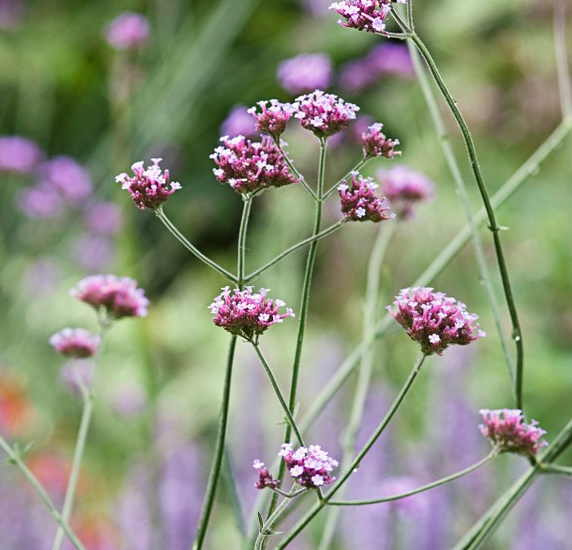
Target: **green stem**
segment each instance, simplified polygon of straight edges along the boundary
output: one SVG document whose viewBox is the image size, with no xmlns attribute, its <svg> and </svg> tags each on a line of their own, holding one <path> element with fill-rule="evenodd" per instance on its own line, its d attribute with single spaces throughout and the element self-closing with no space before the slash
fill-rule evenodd
<svg viewBox="0 0 572 550">
<path fill-rule="evenodd" d="M 271 532 L 269 531 L 274 524 L 281 516 L 288 506 L 292 503 L 291 497 L 289 494 L 276 508 L 272 514 L 268 518 L 265 522 L 256 539 L 254 547 L 254 550 L 263 550 L 267 539 Z"/>
<path fill-rule="evenodd" d="M 415 379 L 419 373 L 426 356 L 421 352 L 408 378 L 385 417 L 356 456 L 348 468 L 332 486 L 328 494 L 324 496 L 322 500 L 313 506 L 299 521 L 289 532 L 283 540 L 277 545 L 276 550 L 283 550 L 313 519 L 328 503 L 336 493 L 356 470 L 365 456 L 383 432 L 393 417 L 412 385 Z"/>
<path fill-rule="evenodd" d="M 243 197 L 243 210 L 239 230 L 237 264 L 237 283 L 240 288 L 243 285 L 245 280 L 245 269 L 246 247 L 246 237 L 252 204 L 252 197 Z"/>
<path fill-rule="evenodd" d="M 500 311 L 488 269 L 482 243 L 471 207 L 467 189 L 449 139 L 444 122 L 438 107 L 435 96 L 429 83 L 424 67 L 421 63 L 417 52 L 412 42 L 408 39 L 408 44 L 416 75 L 429 111 L 447 163 L 457 187 L 465 212 L 467 220 L 467 226 L 471 234 L 475 256 L 479 272 L 480 279 L 485 288 L 493 316 L 494 321 L 509 374 L 514 388 L 514 368 L 509 349 L 509 345 L 502 326 Z"/>
<path fill-rule="evenodd" d="M 499 454 L 493 452 L 478 462 L 456 473 L 410 491 L 376 499 L 349 501 L 330 501 L 327 503 L 331 506 L 358 506 L 382 503 L 393 501 L 408 497 L 431 489 L 453 481 L 466 475 L 480 468 L 489 462 Z"/>
<path fill-rule="evenodd" d="M 223 459 L 230 401 L 230 392 L 234 359 L 237 337 L 233 335 L 231 339 L 227 358 L 227 362 L 224 383 L 218 431 L 213 460 L 207 486 L 205 497 L 194 543 L 193 544 L 193 550 L 200 550 L 204 542 L 213 506 L 221 470 Z"/>
<path fill-rule="evenodd" d="M 347 220 L 345 217 L 334 224 L 314 235 L 303 240 L 284 251 L 266 264 L 245 277 L 244 282 L 247 283 L 258 276 L 271 267 L 290 254 L 303 247 L 316 241 L 320 240 L 339 229 Z"/>
<path fill-rule="evenodd" d="M 366 398 L 370 385 L 372 374 L 373 358 L 372 347 L 374 340 L 373 329 L 379 309 L 378 298 L 380 291 L 380 276 L 384 256 L 392 236 L 395 224 L 390 224 L 387 228 L 384 226 L 380 228 L 370 257 L 367 275 L 362 333 L 362 341 L 369 343 L 361 358 L 350 417 L 346 427 L 342 443 L 343 453 L 340 469 L 345 470 L 349 464 L 354 453 L 358 432 L 362 422 Z M 327 550 L 332 544 L 339 521 L 339 509 L 329 510 L 318 550 Z M 339 491 L 343 493 L 343 489 Z"/>
<path fill-rule="evenodd" d="M 567 51 L 566 30 L 566 0 L 556 0 L 554 10 L 554 42 L 560 97 L 562 116 L 564 118 L 572 116 L 572 93 Z"/>
<path fill-rule="evenodd" d="M 365 166 L 372 157 L 364 157 L 349 171 L 330 188 L 324 195 L 324 199 L 328 198 L 328 197 L 338 189 L 339 185 L 347 181 L 351 177 L 353 173 L 358 171 L 364 166 Z"/>
<path fill-rule="evenodd" d="M 24 463 L 19 454 L 15 452 L 4 438 L 0 434 L 0 447 L 5 451 L 8 456 L 10 461 L 17 466 L 35 491 L 70 541 L 76 550 L 86 550 L 82 543 L 71 529 L 68 523 L 59 512 L 38 480 Z"/>
<path fill-rule="evenodd" d="M 572 467 L 568 467 L 556 465 L 550 465 L 543 467 L 543 472 L 546 473 L 562 474 L 568 476 L 572 476 Z"/>
<path fill-rule="evenodd" d="M 196 257 L 221 275 L 226 279 L 233 283 L 237 283 L 237 278 L 229 272 L 220 266 L 215 262 L 203 254 L 183 236 L 165 214 L 161 206 L 154 211 L 156 215 L 176 239 Z"/>
<path fill-rule="evenodd" d="M 293 430 L 300 445 L 304 446 L 304 441 L 293 417 L 290 409 L 284 398 L 277 381 L 272 371 L 257 342 L 251 341 L 257 355 L 266 372 L 269 379 L 282 408 L 287 420 L 288 426 Z M 288 442 L 289 438 L 284 441 Z"/>
<path fill-rule="evenodd" d="M 316 199 L 316 194 L 311 188 L 305 180 L 304 176 L 299 172 L 285 151 L 281 142 L 279 138 L 273 138 L 275 143 L 277 147 L 283 155 L 284 159 L 291 171 L 299 180 L 305 191 L 314 199 Z"/>
</svg>

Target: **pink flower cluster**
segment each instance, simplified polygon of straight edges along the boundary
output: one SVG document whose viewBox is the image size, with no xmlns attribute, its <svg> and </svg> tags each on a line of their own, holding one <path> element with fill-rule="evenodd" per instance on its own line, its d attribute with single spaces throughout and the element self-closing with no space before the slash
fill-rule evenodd
<svg viewBox="0 0 572 550">
<path fill-rule="evenodd" d="M 106 40 L 114 49 L 121 50 L 135 49 L 147 44 L 149 37 L 149 23 L 146 17 L 141 14 L 132 12 L 125 12 L 110 22 L 106 29 Z"/>
<path fill-rule="evenodd" d="M 302 94 L 317 89 L 322 89 L 326 88 L 331 84 L 333 77 L 333 73 L 332 64 L 329 56 L 324 53 L 316 53 L 312 54 L 303 54 L 284 61 L 278 66 L 277 77 L 284 90 L 292 94 Z"/>
<path fill-rule="evenodd" d="M 268 101 L 259 101 L 257 104 L 262 112 L 259 113 L 256 106 L 248 109 L 248 113 L 254 117 L 255 121 L 255 130 L 269 135 L 276 139 L 285 131 L 288 120 L 291 118 L 293 111 L 292 106 L 287 103 L 282 103 L 275 99 Z"/>
<path fill-rule="evenodd" d="M 257 293 L 252 292 L 253 287 L 249 286 L 243 290 L 235 289 L 231 292 L 229 287 L 222 288 L 222 293 L 216 297 L 209 307 L 214 316 L 212 320 L 215 324 L 236 335 L 241 336 L 248 340 L 252 341 L 265 331 L 268 327 L 278 323 L 282 323 L 284 318 L 296 316 L 289 307 L 283 314 L 278 313 L 279 309 L 286 305 L 283 301 L 278 299 L 274 301 L 266 298 L 268 290 L 263 288 Z"/>
<path fill-rule="evenodd" d="M 114 275 L 93 275 L 83 279 L 78 283 L 77 287 L 70 290 L 71 295 L 99 310 L 104 309 L 110 318 L 117 319 L 124 317 L 146 317 L 148 310 L 149 301 L 144 295 L 144 291 L 137 287 L 137 282 L 131 278 L 125 277 L 119 278 Z"/>
<path fill-rule="evenodd" d="M 396 155 L 400 155 L 402 152 L 395 151 L 395 147 L 400 143 L 398 139 L 393 140 L 386 137 L 381 131 L 384 124 L 378 123 L 374 123 L 368 127 L 367 131 L 362 134 L 361 138 L 364 157 L 377 157 L 382 156 L 388 159 L 392 159 Z"/>
<path fill-rule="evenodd" d="M 82 358 L 90 357 L 96 354 L 101 342 L 101 338 L 84 329 L 78 328 L 74 329 L 66 328 L 51 336 L 49 340 L 50 345 L 59 353 L 67 357 Z"/>
<path fill-rule="evenodd" d="M 333 94 L 328 94 L 320 90 L 316 90 L 310 94 L 298 97 L 292 105 L 295 118 L 299 119 L 302 126 L 306 129 L 312 131 L 317 137 L 324 138 L 333 135 L 346 129 L 350 121 L 355 119 L 359 107 L 354 104 L 347 102 Z"/>
<path fill-rule="evenodd" d="M 227 183 L 239 194 L 255 193 L 269 187 L 278 187 L 295 183 L 299 181 L 292 173 L 286 164 L 283 154 L 268 136 L 262 137 L 262 142 L 253 142 L 240 135 L 233 138 L 224 135 L 221 139 L 225 146 L 218 146 L 210 157 L 214 160 L 218 167 L 212 170 L 216 177 L 221 183 Z"/>
<path fill-rule="evenodd" d="M 268 487 L 273 489 L 277 487 L 280 483 L 280 481 L 273 478 L 266 466 L 265 463 L 257 459 L 253 463 L 253 468 L 259 473 L 259 478 L 255 485 L 256 489 L 263 489 Z"/>
<path fill-rule="evenodd" d="M 434 293 L 432 288 L 414 287 L 401 290 L 394 301 L 397 311 L 393 312 L 390 305 L 386 308 L 412 339 L 420 344 L 422 352 L 426 355 L 436 354 L 441 355 L 448 346 L 453 344 L 466 345 L 478 338 L 485 336 L 485 332 L 478 329 L 478 324 L 473 323 L 478 317 L 467 312 L 464 304 L 439 292 Z"/>
<path fill-rule="evenodd" d="M 368 32 L 377 33 L 384 33 L 385 29 L 385 20 L 390 10 L 391 0 L 345 0 L 330 4 L 330 9 L 334 10 L 346 20 L 345 22 L 341 20 L 338 21 L 342 26 Z M 399 3 L 406 3 L 408 0 L 394 0 Z"/>
<path fill-rule="evenodd" d="M 319 445 L 311 445 L 308 447 L 300 447 L 294 451 L 291 444 L 284 443 L 278 455 L 282 457 L 291 476 L 299 485 L 310 488 L 317 488 L 331 483 L 336 479 L 330 475 L 334 468 L 338 466 L 338 462 L 329 456 L 327 452 L 322 450 Z"/>
<path fill-rule="evenodd" d="M 134 174 L 134 177 L 129 177 L 127 173 L 122 173 L 116 176 L 115 181 L 122 184 L 122 189 L 128 190 L 133 200 L 138 208 L 143 210 L 147 209 L 154 210 L 167 201 L 168 199 L 176 190 L 181 189 L 181 185 L 177 182 L 169 182 L 169 170 L 162 171 L 159 165 L 162 158 L 152 158 L 153 164 L 144 169 L 142 161 L 134 163 L 131 168 Z"/>
<path fill-rule="evenodd" d="M 376 173 L 376 177 L 380 184 L 384 195 L 390 202 L 397 216 L 402 219 L 411 219 L 413 216 L 413 206 L 415 203 L 427 201 L 432 198 L 434 191 L 434 183 L 424 175 L 405 166 L 396 166 L 389 170 L 380 170 Z"/>
<path fill-rule="evenodd" d="M 370 178 L 364 178 L 356 172 L 352 176 L 351 187 L 345 182 L 338 186 L 338 190 L 341 200 L 341 209 L 346 219 L 354 221 L 366 221 L 379 222 L 384 220 L 391 219 L 394 215 L 389 212 L 389 207 L 384 197 L 380 197 L 374 192 L 378 185 Z"/>
<path fill-rule="evenodd" d="M 533 420 L 529 425 L 524 422 L 523 414 L 521 410 L 502 409 L 496 410 L 490 410 L 484 409 L 479 411 L 485 423 L 479 426 L 481 433 L 491 441 L 495 450 L 499 452 L 510 452 L 528 456 L 533 456 L 537 453 L 539 449 L 547 445 L 546 441 L 541 439 L 546 432 L 538 427 L 538 423 Z"/>
</svg>

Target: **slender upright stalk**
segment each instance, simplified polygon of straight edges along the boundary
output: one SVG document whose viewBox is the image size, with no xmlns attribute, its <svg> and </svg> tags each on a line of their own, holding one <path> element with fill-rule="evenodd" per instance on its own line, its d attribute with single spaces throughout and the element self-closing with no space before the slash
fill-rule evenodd
<svg viewBox="0 0 572 550">
<path fill-rule="evenodd" d="M 214 502 L 222 465 L 228 420 L 232 374 L 237 337 L 238 336 L 232 335 L 228 352 L 219 422 L 218 431 L 213 460 L 209 477 L 204 501 L 195 539 L 192 548 L 194 550 L 200 550 L 203 546 Z"/>
<path fill-rule="evenodd" d="M 291 505 L 293 501 L 291 499 L 289 494 L 277 507 L 264 523 L 262 528 L 258 536 L 255 541 L 254 550 L 263 550 L 266 540 L 271 533 L 270 531 L 274 524 L 282 515 L 289 505 Z"/>
<path fill-rule="evenodd" d="M 562 118 L 572 117 L 572 89 L 568 61 L 566 35 L 566 0 L 556 0 L 554 12 L 554 43 L 557 66 L 558 81 L 562 114 Z"/>
<path fill-rule="evenodd" d="M 252 203 L 252 197 L 246 195 L 243 199 L 243 210 L 239 229 L 238 242 L 237 267 L 237 283 L 240 288 L 243 285 L 245 280 L 245 269 L 246 247 L 246 238 L 248 225 Z"/>
</svg>

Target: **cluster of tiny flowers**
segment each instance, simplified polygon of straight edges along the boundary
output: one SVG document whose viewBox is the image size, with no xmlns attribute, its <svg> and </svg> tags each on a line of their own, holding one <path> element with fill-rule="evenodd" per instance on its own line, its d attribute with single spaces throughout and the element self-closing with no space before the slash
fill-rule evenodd
<svg viewBox="0 0 572 550">
<path fill-rule="evenodd" d="M 285 131 L 287 123 L 293 113 L 291 104 L 286 103 L 282 103 L 275 99 L 268 101 L 261 101 L 256 104 L 260 107 L 260 114 L 256 106 L 248 109 L 248 113 L 254 117 L 255 121 L 255 129 L 260 132 L 270 135 L 276 139 Z"/>
<path fill-rule="evenodd" d="M 300 447 L 294 451 L 291 444 L 284 443 L 278 455 L 282 457 L 291 476 L 299 485 L 310 488 L 317 488 L 331 483 L 336 479 L 330 475 L 334 468 L 338 466 L 338 462 L 329 456 L 327 452 L 322 450 L 319 445 L 311 445 L 308 447 Z"/>
<path fill-rule="evenodd" d="M 334 10 L 347 21 L 338 20 L 338 23 L 345 27 L 352 28 L 362 31 L 377 33 L 383 33 L 385 30 L 385 20 L 390 10 L 391 0 L 343 0 L 345 1 L 335 2 L 330 5 L 330 9 Z M 406 3 L 408 0 L 395 0 L 399 3 Z"/>
<path fill-rule="evenodd" d="M 395 147 L 400 143 L 398 139 L 393 140 L 388 138 L 381 132 L 383 125 L 380 123 L 374 123 L 368 127 L 367 131 L 362 134 L 361 139 L 364 157 L 377 157 L 382 156 L 388 159 L 392 159 L 396 155 L 400 155 L 402 152 L 395 151 Z"/>
<path fill-rule="evenodd" d="M 364 178 L 356 172 L 352 175 L 351 188 L 347 183 L 343 183 L 338 186 L 338 190 L 341 200 L 341 209 L 346 219 L 354 221 L 367 221 L 378 222 L 389 219 L 395 216 L 389 212 L 389 207 L 384 198 L 377 195 L 375 189 L 379 186 L 370 178 Z"/>
<path fill-rule="evenodd" d="M 93 275 L 83 279 L 78 283 L 77 287 L 70 290 L 70 294 L 80 300 L 98 309 L 103 308 L 111 318 L 118 319 L 124 317 L 143 317 L 147 316 L 149 301 L 145 296 L 143 289 L 137 287 L 137 282 L 131 278 L 125 277 L 119 278 L 114 275 Z"/>
<path fill-rule="evenodd" d="M 149 23 L 146 17 L 141 14 L 132 12 L 125 12 L 110 22 L 106 29 L 105 37 L 108 43 L 114 48 L 118 50 L 126 50 L 138 48 L 147 44 L 149 39 Z"/>
<path fill-rule="evenodd" d="M 412 219 L 414 211 L 413 206 L 415 203 L 427 201 L 432 198 L 434 190 L 434 183 L 424 175 L 418 172 L 412 170 L 405 166 L 396 166 L 390 170 L 380 170 L 376 173 L 376 177 L 380 184 L 384 195 L 390 202 L 397 216 L 402 219 Z"/>
<path fill-rule="evenodd" d="M 324 53 L 316 53 L 312 54 L 305 54 L 283 61 L 279 66 L 277 72 L 277 78 L 284 90 L 292 94 L 302 94 L 317 89 L 325 89 L 331 84 L 333 77 L 333 71 L 330 57 Z"/>
<path fill-rule="evenodd" d="M 162 171 L 159 165 L 162 159 L 160 158 L 152 158 L 153 164 L 149 166 L 145 169 L 142 161 L 134 163 L 131 168 L 135 176 L 131 177 L 126 173 L 122 173 L 116 176 L 115 181 L 122 184 L 122 189 L 128 190 L 133 200 L 138 208 L 144 210 L 148 209 L 154 210 L 167 201 L 168 199 L 176 190 L 181 189 L 181 185 L 177 182 L 169 182 L 169 170 Z"/>
<path fill-rule="evenodd" d="M 495 450 L 499 452 L 509 452 L 529 456 L 535 455 L 539 449 L 547 445 L 546 441 L 541 439 L 546 432 L 538 427 L 538 423 L 533 420 L 529 425 L 524 422 L 523 414 L 521 410 L 504 409 L 496 410 L 488 410 L 484 409 L 479 411 L 485 423 L 479 426 L 481 433 L 491 441 Z"/>
<path fill-rule="evenodd" d="M 392 311 L 391 306 L 386 307 L 390 313 L 401 326 L 406 329 L 408 335 L 421 346 L 421 351 L 426 355 L 437 354 L 441 355 L 450 344 L 466 345 L 480 337 L 485 337 L 484 331 L 478 330 L 478 324 L 474 324 L 477 316 L 467 312 L 464 304 L 439 292 L 434 293 L 432 288 L 414 287 L 401 290 L 393 303 L 397 308 L 397 312 Z"/>
<path fill-rule="evenodd" d="M 67 357 L 82 358 L 90 357 L 95 355 L 101 343 L 101 338 L 84 329 L 78 328 L 74 329 L 66 328 L 51 336 L 48 343 L 59 353 Z"/>
<path fill-rule="evenodd" d="M 210 157 L 214 160 L 218 167 L 212 171 L 221 183 L 227 183 L 239 194 L 253 193 L 269 187 L 278 187 L 295 183 L 299 181 L 288 168 L 283 155 L 271 138 L 263 135 L 261 142 L 253 142 L 240 135 L 233 138 L 224 135 L 221 139 L 225 146 L 218 146 Z"/>
<path fill-rule="evenodd" d="M 333 94 L 328 94 L 320 90 L 316 90 L 310 94 L 298 97 L 292 105 L 295 118 L 299 119 L 302 126 L 306 129 L 311 131 L 317 136 L 321 138 L 330 136 L 346 129 L 350 121 L 355 119 L 359 107 L 354 104 L 347 102 Z"/>
<path fill-rule="evenodd" d="M 243 290 L 235 289 L 231 292 L 230 287 L 224 287 L 221 294 L 217 296 L 209 307 L 214 316 L 212 320 L 215 324 L 236 335 L 252 340 L 263 332 L 270 326 L 278 323 L 282 323 L 284 318 L 295 316 L 290 308 L 286 308 L 285 313 L 278 313 L 279 309 L 286 304 L 281 300 L 266 299 L 267 289 L 261 288 L 257 294 L 252 292 L 252 287 L 247 287 Z"/>
<path fill-rule="evenodd" d="M 273 478 L 266 466 L 265 463 L 257 459 L 253 463 L 253 468 L 259 473 L 259 478 L 255 485 L 256 489 L 263 489 L 268 487 L 273 489 L 277 487 L 280 483 L 280 481 Z"/>
</svg>

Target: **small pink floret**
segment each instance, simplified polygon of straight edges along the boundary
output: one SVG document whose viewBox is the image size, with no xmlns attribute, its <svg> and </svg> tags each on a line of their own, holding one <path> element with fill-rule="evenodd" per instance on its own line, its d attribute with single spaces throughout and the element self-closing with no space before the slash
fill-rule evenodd
<svg viewBox="0 0 572 550">
<path fill-rule="evenodd" d="M 334 10 L 346 20 L 344 21 L 340 20 L 339 22 L 342 26 L 368 32 L 385 34 L 385 26 L 384 22 L 389 12 L 389 7 L 392 0 L 345 0 L 330 4 L 330 9 Z"/>
<path fill-rule="evenodd" d="M 280 483 L 280 481 L 273 478 L 266 466 L 265 463 L 257 459 L 253 463 L 253 468 L 258 471 L 259 477 L 258 481 L 254 484 L 257 489 L 272 488 L 276 488 Z"/>
<path fill-rule="evenodd" d="M 331 483 L 336 479 L 331 476 L 331 472 L 339 465 L 337 461 L 329 456 L 327 452 L 321 449 L 320 445 L 311 445 L 307 447 L 300 447 L 294 451 L 291 444 L 283 444 L 279 454 L 283 459 L 290 474 L 299 485 L 309 488 L 317 488 Z"/>
<path fill-rule="evenodd" d="M 51 336 L 49 340 L 50 345 L 59 353 L 67 357 L 82 358 L 90 357 L 96 354 L 101 342 L 101 338 L 84 329 L 78 328 L 74 329 L 70 328 L 66 328 Z"/>
<path fill-rule="evenodd" d="M 263 133 L 271 136 L 276 140 L 285 131 L 288 120 L 291 118 L 293 110 L 289 103 L 282 103 L 275 99 L 267 101 L 261 101 L 257 103 L 257 107 L 252 107 L 248 109 L 248 113 L 254 118 L 256 130 Z"/>
<path fill-rule="evenodd" d="M 399 155 L 402 153 L 394 149 L 399 144 L 399 140 L 387 138 L 381 131 L 383 126 L 381 123 L 374 123 L 368 127 L 367 131 L 362 134 L 361 138 L 364 157 L 378 157 L 382 156 L 388 159 L 392 159 L 395 155 Z"/>
<path fill-rule="evenodd" d="M 389 211 L 389 206 L 383 197 L 379 197 L 374 190 L 378 187 L 371 178 L 364 178 L 355 172 L 352 176 L 351 186 L 344 182 L 338 186 L 338 190 L 341 200 L 341 209 L 346 219 L 354 221 L 367 221 L 378 222 L 390 219 L 394 216 Z"/>
</svg>

